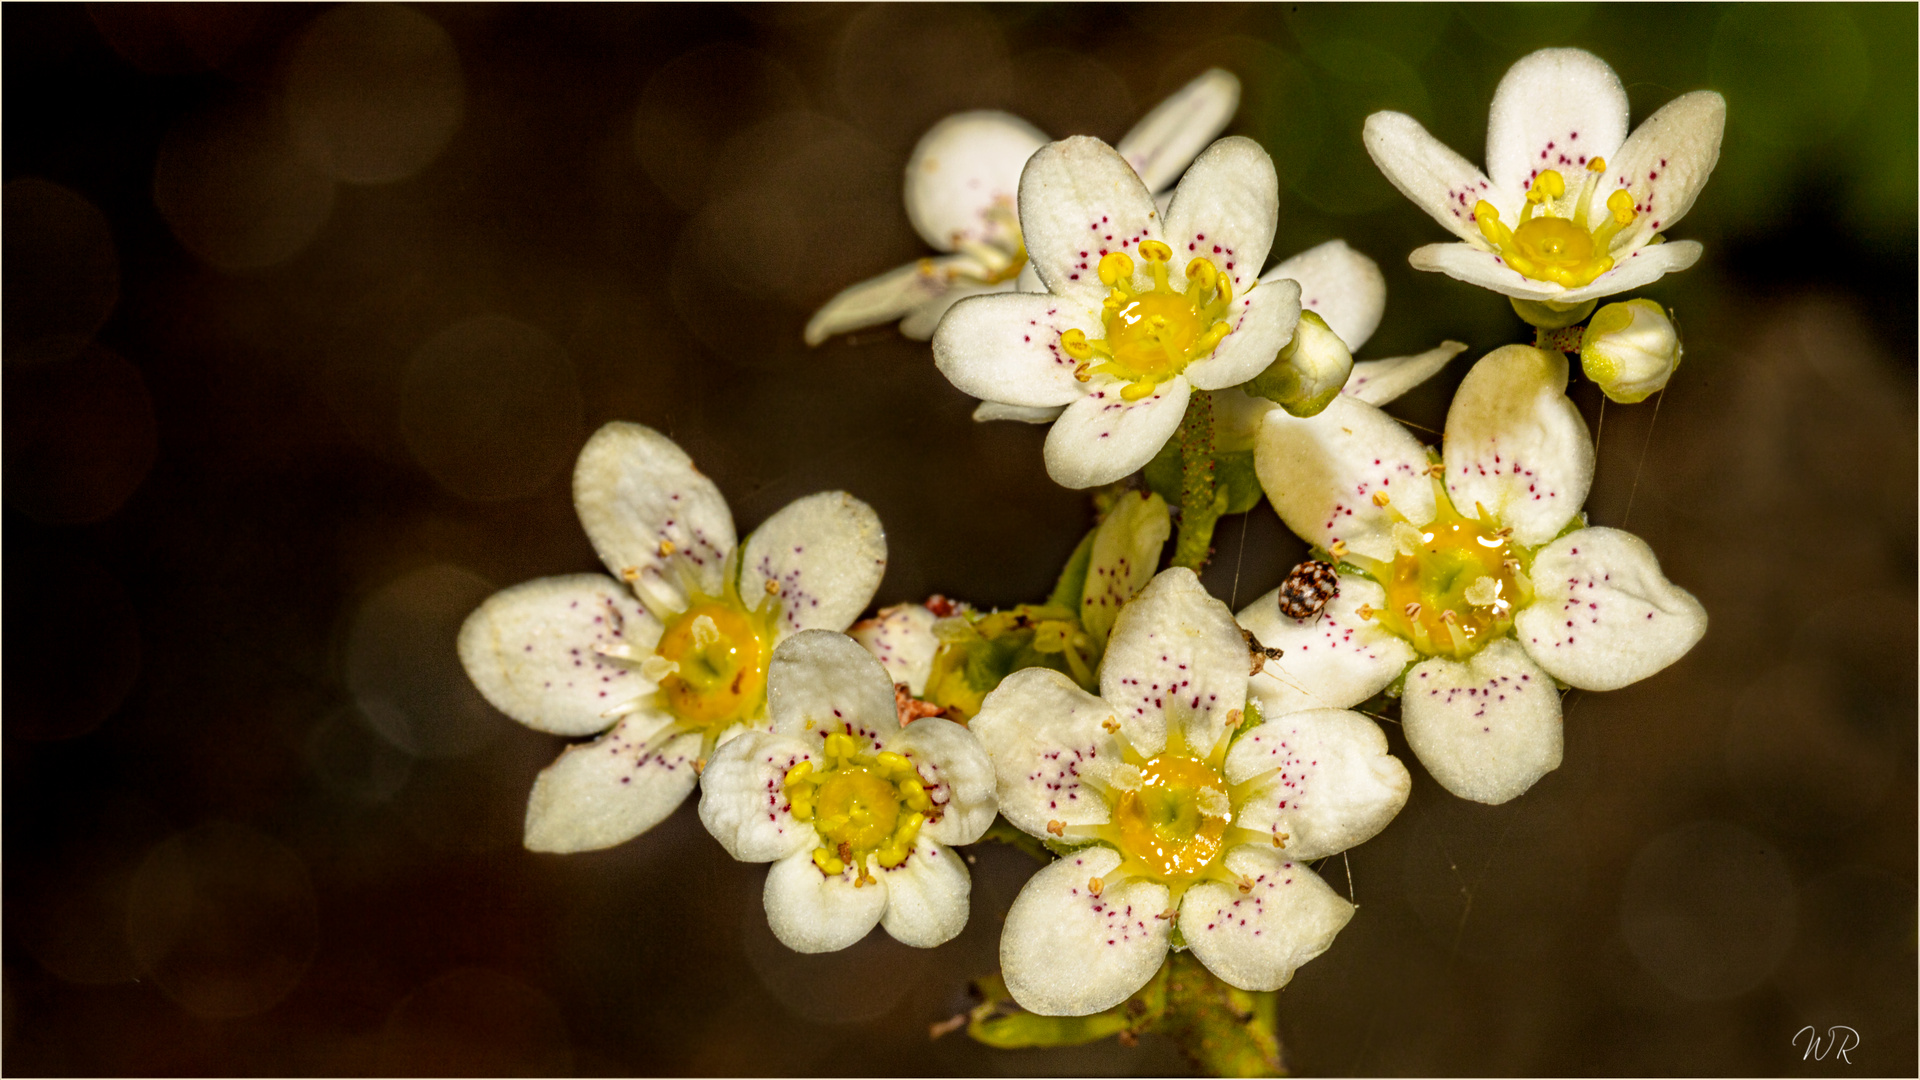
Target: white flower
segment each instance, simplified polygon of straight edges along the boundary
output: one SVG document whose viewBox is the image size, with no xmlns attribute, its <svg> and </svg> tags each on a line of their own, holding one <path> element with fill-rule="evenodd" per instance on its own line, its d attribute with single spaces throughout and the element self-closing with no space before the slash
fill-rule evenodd
<svg viewBox="0 0 1920 1080">
<path fill-rule="evenodd" d="M 1008 913 L 1001 943 L 1002 974 L 1013 997 L 1030 1012 L 1082 1016 L 1119 1004 L 1149 980 L 1179 939 L 1218 977 L 1245 990 L 1274 990 L 1286 984 L 1296 968 L 1324 951 L 1355 910 L 1304 864 L 1370 839 L 1391 820 L 1407 799 L 1411 780 L 1374 724 L 1356 713 L 1326 708 L 1270 718 L 1236 737 L 1249 684 L 1249 650 L 1226 605 L 1208 596 L 1192 572 L 1180 567 L 1161 573 L 1119 614 L 1095 697 L 1052 670 L 1027 668 L 1002 682 L 970 726 L 994 761 L 1002 814 L 1014 825 L 1045 840 L 1088 843 L 1030 878 Z"/>
<path fill-rule="evenodd" d="M 1639 298 L 1600 307 L 1582 334 L 1580 352 L 1583 371 L 1612 399 L 1623 403 L 1636 403 L 1666 386 L 1682 358 L 1683 350 L 1677 330 L 1665 309 L 1650 299 Z"/>
<path fill-rule="evenodd" d="M 773 731 L 745 733 L 719 749 L 705 773 L 699 809 L 704 826 L 738 861 L 773 863 L 762 895 L 770 926 L 781 941 L 799 953 L 829 952 L 857 943 L 877 923 L 904 944 L 929 948 L 955 937 L 966 924 L 971 881 L 962 858 L 949 846 L 977 841 L 995 818 L 993 770 L 985 753 L 965 728 L 944 719 L 922 718 L 902 729 L 895 721 L 893 682 L 877 660 L 844 634 L 817 630 L 798 633 L 775 649 L 767 678 Z"/>
<path fill-rule="evenodd" d="M 941 253 L 844 289 L 815 314 L 804 331 L 807 344 L 817 345 L 833 335 L 901 319 L 901 333 L 921 341 L 929 338 L 947 309 L 966 296 L 1013 290 L 1027 260 L 1014 204 L 1022 169 L 1030 155 L 1048 142 L 1048 137 L 1020 118 L 998 111 L 974 111 L 948 117 L 929 130 L 916 146 L 906 172 L 905 199 L 909 219 L 924 241 Z M 1229 122 L 1239 103 L 1239 80 L 1221 69 L 1209 69 L 1148 113 L 1121 140 L 1117 148 L 1156 193 L 1174 182 L 1203 147 Z"/>
<path fill-rule="evenodd" d="M 1256 467 L 1263 489 L 1288 527 L 1340 563 L 1339 594 L 1316 619 L 1297 620 L 1280 615 L 1273 593 L 1254 602 L 1239 619 L 1264 645 L 1285 651 L 1255 678 L 1253 691 L 1266 715 L 1357 704 L 1403 678 L 1402 721 L 1410 746 L 1435 778 L 1455 795 L 1495 805 L 1517 796 L 1561 762 L 1561 697 L 1554 680 L 1587 690 L 1611 690 L 1648 677 L 1682 657 L 1705 632 L 1707 614 L 1693 596 L 1667 581 L 1647 544 L 1619 529 L 1583 526 L 1579 516 L 1594 472 L 1594 448 L 1578 411 L 1564 393 L 1569 370 L 1564 355 L 1514 344 L 1487 355 L 1467 374 L 1450 408 L 1439 463 L 1407 430 L 1373 405 L 1343 396 L 1312 421 L 1269 412 L 1256 449 Z"/>
<path fill-rule="evenodd" d="M 1386 299 L 1386 283 L 1377 263 L 1339 239 L 1327 241 L 1279 263 L 1260 277 L 1263 284 L 1289 279 L 1299 284 L 1301 311 L 1316 313 L 1352 354 L 1362 349 L 1382 320 Z M 1341 393 L 1375 405 L 1386 405 L 1438 373 L 1454 357 L 1467 348 L 1462 342 L 1448 341 L 1423 353 L 1353 363 Z M 1261 396 L 1229 392 L 1215 397 L 1216 449 L 1224 453 L 1251 449 L 1266 413 L 1281 406 Z"/>
<path fill-rule="evenodd" d="M 1439 271 L 1519 300 L 1571 305 L 1639 287 L 1696 262 L 1703 248 L 1695 241 L 1661 243 L 1662 233 L 1685 215 L 1718 160 L 1726 103 L 1719 93 L 1700 90 L 1674 99 L 1627 136 L 1628 101 L 1618 78 L 1605 61 L 1578 49 L 1545 49 L 1523 57 L 1504 76 L 1491 103 L 1484 174 L 1401 112 L 1376 112 L 1365 123 L 1363 139 L 1368 152 L 1393 185 L 1463 241 L 1422 247 L 1409 256 L 1413 267 Z"/>
<path fill-rule="evenodd" d="M 610 423 L 591 436 L 577 459 L 573 482 L 575 509 L 601 561 L 615 575 L 579 574 L 535 579 L 496 593 L 470 615 L 459 634 L 459 655 L 470 678 L 492 705 L 529 728 L 565 736 L 604 735 L 569 748 L 538 777 L 529 799 L 524 840 L 530 850 L 566 852 L 604 848 L 637 836 L 669 815 L 695 786 L 699 769 L 717 745 L 750 728 L 766 728 L 766 665 L 777 644 L 792 633 L 813 628 L 844 629 L 866 607 L 884 572 L 887 545 L 878 518 L 866 504 L 842 492 L 819 493 L 788 504 L 738 546 L 732 517 L 718 489 L 670 439 L 640 424 Z"/>
<path fill-rule="evenodd" d="M 1278 188 L 1272 159 L 1251 139 L 1220 139 L 1202 153 L 1182 179 L 1164 221 L 1146 187 L 1121 155 L 1095 138 L 1077 137 L 1051 144 L 1030 158 L 1020 184 L 1020 218 L 1033 268 L 1048 291 L 974 297 L 953 306 L 933 339 L 936 364 L 956 387 L 976 397 L 1016 407 L 1066 407 L 1050 430 L 1044 451 L 1049 475 L 1065 487 L 1082 488 L 1112 482 L 1145 465 L 1176 430 L 1193 387 L 1210 390 L 1238 385 L 1264 370 L 1291 337 L 1299 314 L 1299 287 L 1289 280 L 1255 287 L 1277 223 Z"/>
</svg>

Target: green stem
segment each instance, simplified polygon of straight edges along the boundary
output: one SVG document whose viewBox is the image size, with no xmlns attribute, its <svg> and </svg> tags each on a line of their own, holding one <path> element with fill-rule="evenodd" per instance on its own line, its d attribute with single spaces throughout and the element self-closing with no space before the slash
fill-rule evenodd
<svg viewBox="0 0 1920 1080">
<path fill-rule="evenodd" d="M 1286 1076 L 1276 1025 L 1277 994 L 1248 992 L 1234 988 L 1214 976 L 1189 952 L 1176 952 L 1169 956 L 1166 1009 L 1155 1029 L 1172 1039 L 1207 1073 L 1221 1077 Z"/>
<path fill-rule="evenodd" d="M 1536 328 L 1535 347 L 1545 350 L 1555 351 L 1567 354 L 1579 354 L 1584 328 L 1581 324 L 1557 329 Z"/>
<path fill-rule="evenodd" d="M 1211 555 L 1211 539 L 1217 519 L 1226 511 L 1227 493 L 1216 486 L 1212 396 L 1210 392 L 1195 389 L 1175 437 L 1179 445 L 1182 473 L 1180 515 L 1175 549 L 1171 565 L 1189 568 L 1197 572 L 1204 567 Z"/>
</svg>

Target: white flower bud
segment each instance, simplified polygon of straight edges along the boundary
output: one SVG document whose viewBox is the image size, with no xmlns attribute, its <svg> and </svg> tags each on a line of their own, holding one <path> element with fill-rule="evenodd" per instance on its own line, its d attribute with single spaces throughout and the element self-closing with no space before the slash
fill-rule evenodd
<svg viewBox="0 0 1920 1080">
<path fill-rule="evenodd" d="M 1279 404 L 1295 417 L 1310 417 L 1325 409 L 1344 387 L 1354 365 L 1350 350 L 1319 314 L 1303 310 L 1291 341 L 1280 351 L 1272 365 L 1245 386 L 1247 393 L 1267 398 Z"/>
<path fill-rule="evenodd" d="M 1606 305 L 1597 312 L 1585 330 L 1581 345 L 1581 362 L 1586 375 L 1602 388 L 1608 397 L 1620 403 L 1637 403 L 1665 386 L 1681 360 L 1683 349 L 1677 332 L 1666 311 L 1651 300 L 1642 298 Z"/>
</svg>

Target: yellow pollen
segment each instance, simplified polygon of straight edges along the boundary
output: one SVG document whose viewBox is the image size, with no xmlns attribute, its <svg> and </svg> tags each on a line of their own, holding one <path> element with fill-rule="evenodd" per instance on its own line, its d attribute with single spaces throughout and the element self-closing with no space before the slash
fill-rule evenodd
<svg viewBox="0 0 1920 1080">
<path fill-rule="evenodd" d="M 782 588 L 777 581 L 770 579 L 765 582 L 765 592 L 770 595 L 775 595 L 781 592 Z"/>
<path fill-rule="evenodd" d="M 1185 370 L 1190 363 L 1210 355 L 1233 329 L 1226 317 L 1233 298 L 1232 280 L 1206 258 L 1195 258 L 1186 266 L 1184 287 L 1176 290 L 1170 281 L 1172 249 L 1162 241 L 1143 241 L 1137 249 L 1154 284 L 1143 291 L 1135 286 L 1136 261 L 1124 252 L 1109 252 L 1099 260 L 1098 275 L 1111 291 L 1102 306 L 1104 337 L 1092 341 L 1078 328 L 1059 332 L 1060 351 L 1080 362 L 1074 369 L 1074 377 L 1083 382 L 1104 373 L 1126 384 L 1120 392 L 1123 401 L 1140 401 Z"/>
<path fill-rule="evenodd" d="M 671 711 L 688 726 L 717 730 L 734 721 L 748 719 L 764 697 L 768 637 L 747 614 L 723 601 L 699 602 L 672 620 L 663 632 L 655 655 L 676 667 L 659 682 Z"/>
<path fill-rule="evenodd" d="M 1375 506 L 1382 507 L 1388 506 L 1390 498 L 1387 492 L 1383 490 L 1377 490 L 1372 494 L 1371 500 Z"/>
<path fill-rule="evenodd" d="M 1088 891 L 1093 895 L 1097 897 L 1104 891 L 1104 883 L 1102 878 L 1096 876 L 1089 879 L 1088 884 Z"/>
<path fill-rule="evenodd" d="M 1510 630 L 1515 610 L 1531 599 L 1531 586 L 1520 566 L 1532 556 L 1490 523 L 1464 517 L 1454 509 L 1442 483 L 1434 481 L 1437 514 L 1434 520 L 1420 527 L 1406 526 L 1407 541 L 1392 560 L 1381 564 L 1370 574 L 1385 588 L 1388 604 L 1378 614 L 1381 625 L 1409 641 L 1420 653 L 1464 659 Z"/>
<path fill-rule="evenodd" d="M 1588 207 L 1607 167 L 1603 158 L 1594 158 L 1587 164 L 1585 182 L 1572 200 L 1572 217 L 1558 216 L 1566 207 L 1555 208 L 1568 193 L 1565 177 L 1553 169 L 1539 173 L 1529 188 L 1516 225 L 1510 229 L 1501 219 L 1498 209 L 1484 199 L 1476 204 L 1473 213 L 1478 229 L 1510 268 L 1530 279 L 1555 283 L 1569 289 L 1585 286 L 1612 268 L 1615 262 L 1607 247 L 1621 228 L 1635 220 L 1634 199 L 1625 188 L 1617 190 L 1606 199 L 1607 217 L 1590 229 L 1587 221 Z"/>
<path fill-rule="evenodd" d="M 676 548 L 671 540 L 662 539 L 658 546 L 658 555 L 663 558 L 669 557 L 675 553 Z"/>
<path fill-rule="evenodd" d="M 910 855 L 916 840 L 934 806 L 912 761 L 897 753 L 885 752 L 870 756 L 862 752 L 862 744 L 845 733 L 832 733 L 823 742 L 822 750 L 830 765 L 817 771 L 811 761 L 799 762 L 785 773 L 782 783 L 790 814 L 797 820 L 811 823 L 824 845 L 814 851 L 813 860 L 824 874 L 837 875 L 851 865 L 856 871 L 856 886 L 875 883 L 866 870 L 869 858 L 887 870 L 901 865 Z"/>
<path fill-rule="evenodd" d="M 1185 881 L 1201 875 L 1222 853 L 1225 833 L 1232 819 L 1226 783 L 1217 770 L 1190 757 L 1164 753 L 1140 766 L 1140 785 L 1119 795 L 1112 812 L 1120 853 L 1141 872 L 1163 881 Z"/>
</svg>

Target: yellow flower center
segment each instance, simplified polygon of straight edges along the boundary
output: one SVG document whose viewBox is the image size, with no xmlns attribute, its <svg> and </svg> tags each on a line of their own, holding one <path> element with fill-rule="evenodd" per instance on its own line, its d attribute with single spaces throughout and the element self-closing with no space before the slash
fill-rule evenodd
<svg viewBox="0 0 1920 1080">
<path fill-rule="evenodd" d="M 861 752 L 861 743 L 845 733 L 834 733 L 824 739 L 825 766 L 817 769 L 812 761 L 803 761 L 786 772 L 782 786 L 794 818 L 812 823 L 823 844 L 813 852 L 813 862 L 825 874 L 838 875 L 851 865 L 857 869 L 856 886 L 871 883 L 866 864 L 870 856 L 884 868 L 896 867 L 906 860 L 933 804 L 916 769 L 904 756 L 889 751 L 870 756 Z"/>
<path fill-rule="evenodd" d="M 1511 629 L 1515 609 L 1532 599 L 1531 585 L 1524 570 L 1532 554 L 1515 543 L 1506 531 L 1479 520 L 1459 516 L 1436 479 L 1436 519 L 1420 527 L 1402 521 L 1392 527 L 1397 550 L 1392 562 L 1378 564 L 1371 574 L 1386 590 L 1386 608 L 1376 615 L 1384 626 L 1411 642 L 1420 653 L 1465 659 Z"/>
<path fill-rule="evenodd" d="M 1216 769 L 1196 759 L 1179 754 L 1163 754 L 1139 765 L 1140 783 L 1122 792 L 1112 808 L 1112 819 L 1126 869 L 1167 883 L 1197 879 L 1221 854 L 1232 815 L 1226 781 Z"/>
<path fill-rule="evenodd" d="M 1139 400 L 1182 372 L 1191 362 L 1209 355 L 1233 329 L 1224 319 L 1233 298 L 1232 280 L 1205 258 L 1196 258 L 1186 266 L 1184 290 L 1174 290 L 1169 283 L 1170 247 L 1158 241 L 1143 241 L 1138 247 L 1155 284 L 1144 292 L 1134 288 L 1134 260 L 1123 252 L 1109 252 L 1098 264 L 1099 278 L 1112 289 L 1103 306 L 1104 339 L 1090 341 L 1079 328 L 1061 332 L 1061 349 L 1080 362 L 1074 373 L 1083 383 L 1096 374 L 1108 374 L 1127 383 L 1120 393 L 1124 400 Z"/>
<path fill-rule="evenodd" d="M 737 721 L 750 719 L 764 697 L 771 628 L 755 625 L 761 619 L 724 600 L 706 600 L 694 604 L 667 624 L 656 650 L 657 657 L 672 669 L 658 681 L 670 709 L 687 727 L 717 730 Z"/>
<path fill-rule="evenodd" d="M 1475 205 L 1474 216 L 1481 232 L 1511 268 L 1529 278 L 1575 288 L 1587 285 L 1614 265 L 1606 247 L 1619 230 L 1636 219 L 1633 198 L 1626 189 L 1618 189 L 1606 199 L 1607 217 L 1589 229 L 1587 217 L 1591 196 L 1607 168 L 1604 158 L 1594 157 L 1587 166 L 1588 176 L 1574 203 L 1572 218 L 1556 216 L 1547 204 L 1561 200 L 1567 190 L 1564 178 L 1555 169 L 1541 172 L 1530 187 L 1516 228 L 1510 229 L 1500 220 L 1499 211 L 1484 199 Z"/>
</svg>

